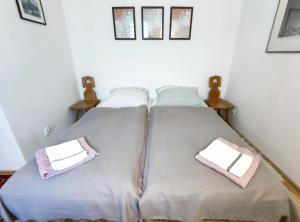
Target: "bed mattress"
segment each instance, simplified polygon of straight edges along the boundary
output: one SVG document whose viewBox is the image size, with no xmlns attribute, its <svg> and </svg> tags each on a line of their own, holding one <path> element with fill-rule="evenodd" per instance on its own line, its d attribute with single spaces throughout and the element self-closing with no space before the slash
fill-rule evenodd
<svg viewBox="0 0 300 222">
<path fill-rule="evenodd" d="M 63 219 L 67 218 L 78 219 L 104 219 L 110 221 L 125 221 L 131 222 L 139 220 L 138 201 L 141 194 L 141 175 L 143 167 L 147 127 L 147 110 L 146 106 L 132 108 L 122 108 L 118 109 L 108 108 L 95 108 L 90 111 L 78 122 L 71 127 L 64 135 L 57 139 L 53 144 L 56 144 L 84 136 L 91 147 L 93 147 L 99 154 L 94 160 L 68 172 L 54 177 L 47 180 L 42 180 L 39 174 L 36 162 L 33 160 L 16 173 L 2 188 L 0 191 L 1 202 L 0 207 L 2 215 L 6 221 L 13 221 L 14 218 L 24 221 L 31 219 L 41 222 L 53 219 Z"/>
<path fill-rule="evenodd" d="M 152 107 L 151 112 L 144 176 L 144 191 L 139 206 L 141 217 L 147 220 L 156 219 L 175 220 L 189 222 L 197 222 L 204 219 L 221 219 L 264 222 L 279 222 L 284 215 L 288 221 L 295 222 L 299 221 L 295 207 L 277 176 L 265 163 L 261 163 L 255 176 L 246 188 L 242 189 L 223 176 L 198 162 L 194 157 L 201 150 L 218 137 L 222 137 L 239 145 L 246 146 L 245 142 L 219 117 L 213 109 L 209 108 L 177 107 Z"/>
</svg>

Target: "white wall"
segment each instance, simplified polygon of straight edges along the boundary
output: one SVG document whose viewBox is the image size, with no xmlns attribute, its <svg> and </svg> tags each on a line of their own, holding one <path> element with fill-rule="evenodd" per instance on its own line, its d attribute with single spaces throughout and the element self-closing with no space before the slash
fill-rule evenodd
<svg viewBox="0 0 300 222">
<path fill-rule="evenodd" d="M 87 74 L 94 76 L 96 80 L 96 86 L 98 97 L 102 98 L 107 96 L 109 91 L 114 87 L 127 86 L 140 86 L 148 88 L 153 92 L 154 88 L 167 84 L 199 86 L 200 96 L 207 97 L 208 87 L 208 77 L 214 74 L 223 75 L 223 89 L 225 89 L 228 78 L 242 4 L 242 0 L 167 0 L 163 1 L 155 0 L 113 0 L 63 0 L 66 21 L 79 88 L 82 89 L 80 78 Z M 152 6 L 165 6 L 165 41 L 141 41 L 141 6 Z M 169 16 L 170 6 L 194 6 L 194 15 L 191 41 L 168 41 L 169 31 Z M 137 41 L 114 41 L 112 6 L 135 6 L 136 12 Z"/>
<path fill-rule="evenodd" d="M 242 13 L 237 41 L 226 98 L 232 101 L 237 107 L 237 114 L 233 120 L 233 124 L 252 142 L 270 158 L 287 174 L 300 186 L 300 168 L 299 164 L 300 160 L 300 139 L 299 135 L 300 129 L 300 117 L 299 119 L 300 107 L 299 99 L 300 91 L 300 54 L 267 54 L 265 51 L 270 33 L 278 2 L 273 0 L 245 0 Z"/>
<path fill-rule="evenodd" d="M 48 125 L 53 128 L 54 132 L 60 133 L 74 122 L 74 115 L 68 110 L 68 106 L 80 98 L 74 74 L 74 70 L 62 9 L 61 0 L 49 1 L 42 1 L 47 22 L 47 26 L 37 24 L 20 19 L 15 1 L 9 0 L 2 0 L 0 10 L 0 81 L 1 85 L 0 90 L 0 102 L 5 113 L 11 128 L 25 158 L 28 160 L 32 158 L 35 150 L 42 148 L 47 144 L 47 140 L 43 134 L 42 128 Z M 1 146 L 0 149 L 8 149 Z"/>
<path fill-rule="evenodd" d="M 0 158 L 1 156 L 0 165 L 0 171 L 11 170 L 17 170 L 25 164 L 25 161 L 13 134 L 6 118 L 5 114 L 2 109 L 1 104 L 0 106 Z"/>
</svg>

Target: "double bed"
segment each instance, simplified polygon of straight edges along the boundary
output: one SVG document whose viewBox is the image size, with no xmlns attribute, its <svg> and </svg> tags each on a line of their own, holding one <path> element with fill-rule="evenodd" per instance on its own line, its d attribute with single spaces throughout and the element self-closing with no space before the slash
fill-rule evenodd
<svg viewBox="0 0 300 222">
<path fill-rule="evenodd" d="M 44 180 L 40 178 L 35 160 L 28 163 L 9 180 L 0 191 L 0 204 L 1 216 L 8 222 L 18 219 L 22 221 L 33 219 L 39 222 L 69 218 L 76 220 L 80 219 L 130 222 L 145 221 L 173 221 L 198 222 L 206 219 L 236 221 L 277 222 L 281 221 L 290 222 L 300 222 L 294 204 L 289 197 L 279 179 L 263 161 L 260 165 L 256 174 L 247 187 L 242 189 L 226 178 L 195 160 L 195 155 L 217 137 L 222 137 L 241 146 L 247 146 L 243 140 L 220 118 L 213 109 L 206 107 L 193 95 L 179 104 L 175 100 L 176 95 L 182 101 L 182 94 L 178 93 L 174 96 L 171 92 L 172 102 L 166 99 L 158 101 L 156 106 L 152 106 L 148 115 L 147 102 L 143 102 L 145 94 L 131 98 L 134 93 L 130 92 L 130 98 L 124 100 L 125 96 L 121 93 L 124 104 L 120 105 L 119 98 L 117 106 L 113 100 L 106 102 L 113 108 L 101 107 L 94 108 L 56 140 L 53 144 L 57 144 L 84 136 L 86 140 L 99 154 L 95 159 L 66 173 Z M 135 101 L 135 107 L 121 108 L 131 102 Z M 159 104 L 163 101 L 166 105 Z M 184 103 L 194 104 L 189 106 Z"/>
</svg>

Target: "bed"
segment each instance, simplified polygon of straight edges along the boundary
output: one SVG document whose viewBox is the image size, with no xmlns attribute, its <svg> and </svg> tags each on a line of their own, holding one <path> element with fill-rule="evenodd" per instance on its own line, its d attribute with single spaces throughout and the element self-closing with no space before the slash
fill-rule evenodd
<svg viewBox="0 0 300 222">
<path fill-rule="evenodd" d="M 271 222 L 278 222 L 283 219 L 287 222 L 299 222 L 295 206 L 288 196 L 278 177 L 262 162 L 256 174 L 246 189 L 240 188 L 224 177 L 196 161 L 195 156 L 198 152 L 219 136 L 232 142 L 245 146 L 244 142 L 216 113 L 213 109 L 207 107 L 198 95 L 196 88 L 167 86 L 157 90 L 158 98 L 155 104 L 151 109 L 149 118 L 147 106 L 142 104 L 149 104 L 147 90 L 135 87 L 114 89 L 111 93 L 109 98 L 98 107 L 91 110 L 62 136 L 52 143 L 57 144 L 84 136 L 87 141 L 99 154 L 94 160 L 68 172 L 46 180 L 40 178 L 35 159 L 29 163 L 15 174 L 4 186 L 0 191 L 0 211 L 6 222 L 10 222 L 17 218 L 22 221 L 33 219 L 39 222 L 48 221 L 89 221 L 102 221 L 135 222 L 141 220 L 150 222 L 166 220 L 192 222 L 209 219 L 211 221 L 217 220 Z M 127 108 L 123 106 L 134 106 Z M 148 129 L 148 119 L 150 124 Z"/>
<path fill-rule="evenodd" d="M 14 175 L 4 186 L 0 191 L 1 213 L 6 222 L 12 221 L 16 218 L 22 221 L 33 219 L 39 222 L 56 219 L 63 219 L 67 218 L 78 219 L 89 219 L 91 220 L 102 219 L 109 221 L 122 221 L 131 222 L 139 220 L 138 201 L 141 194 L 141 178 L 144 160 L 147 126 L 147 106 L 138 106 L 140 107 L 122 108 L 95 108 L 90 111 L 67 131 L 64 135 L 57 139 L 54 144 L 56 144 L 83 136 L 85 137 L 87 141 L 99 154 L 94 160 L 68 172 L 46 180 L 41 180 L 35 160 L 31 161 Z"/>
<path fill-rule="evenodd" d="M 139 203 L 140 215 L 145 221 L 164 220 L 169 220 L 191 222 L 196 222 L 207 219 L 216 220 L 271 222 L 278 222 L 282 220 L 293 222 L 299 222 L 295 206 L 288 196 L 278 177 L 271 170 L 265 163 L 261 163 L 255 176 L 246 188 L 242 189 L 226 178 L 196 161 L 194 157 L 200 150 L 205 148 L 209 143 L 218 137 L 222 137 L 245 147 L 245 142 L 219 117 L 213 109 L 205 107 L 187 107 L 157 106 L 151 108 L 150 119 L 143 184 L 143 194 Z"/>
</svg>

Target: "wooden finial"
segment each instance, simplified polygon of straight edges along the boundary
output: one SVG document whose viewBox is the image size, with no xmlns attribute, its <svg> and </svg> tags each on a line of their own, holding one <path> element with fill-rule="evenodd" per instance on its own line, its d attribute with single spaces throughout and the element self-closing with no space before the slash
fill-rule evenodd
<svg viewBox="0 0 300 222">
<path fill-rule="evenodd" d="M 210 76 L 209 83 L 209 87 L 212 89 L 209 91 L 209 95 L 208 99 L 209 103 L 215 103 L 219 102 L 220 98 L 220 92 L 219 88 L 221 85 L 221 78 L 222 80 L 221 76 L 212 76 L 211 78 Z"/>
<path fill-rule="evenodd" d="M 93 88 L 95 87 L 95 85 L 94 78 L 90 76 L 86 76 L 82 77 L 82 84 L 84 89 L 85 87 L 84 96 L 84 100 L 87 101 L 96 101 L 97 99 L 96 93 Z"/>
</svg>

